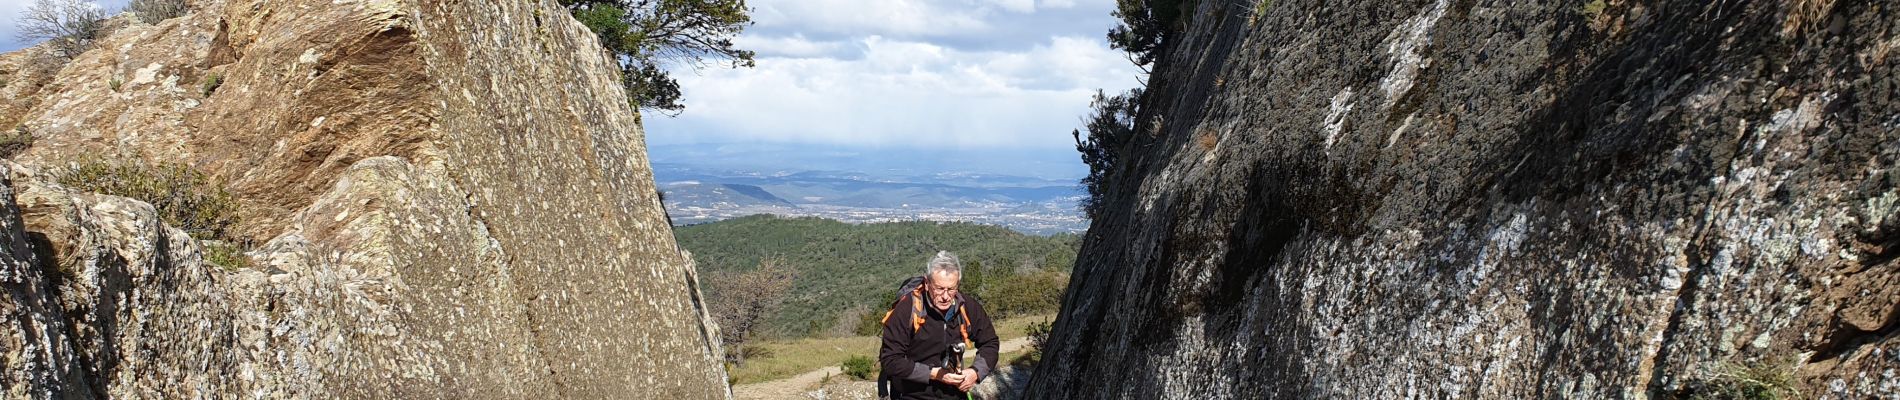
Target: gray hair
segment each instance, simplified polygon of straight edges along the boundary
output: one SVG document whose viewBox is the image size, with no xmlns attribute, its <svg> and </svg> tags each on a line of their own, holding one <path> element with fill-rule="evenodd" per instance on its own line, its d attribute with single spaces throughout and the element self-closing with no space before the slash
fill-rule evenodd
<svg viewBox="0 0 1900 400">
<path fill-rule="evenodd" d="M 959 258 L 953 253 L 946 251 L 939 251 L 926 265 L 925 274 L 927 277 L 937 272 L 946 272 L 955 274 L 960 276 L 961 270 Z"/>
</svg>

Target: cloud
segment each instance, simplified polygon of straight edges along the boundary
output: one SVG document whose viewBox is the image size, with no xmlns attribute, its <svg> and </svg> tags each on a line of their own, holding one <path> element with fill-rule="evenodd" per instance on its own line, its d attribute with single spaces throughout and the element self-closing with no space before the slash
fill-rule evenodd
<svg viewBox="0 0 1900 400">
<path fill-rule="evenodd" d="M 838 41 L 824 41 L 808 39 L 803 33 L 790 36 L 743 35 L 735 39 L 735 43 L 739 48 L 757 51 L 760 57 L 814 58 L 819 57 L 854 57 L 858 51 L 847 43 Z"/>
<path fill-rule="evenodd" d="M 1119 52 L 1108 48 L 1101 35 L 1114 25 L 1111 1 L 1039 0 L 753 0 L 755 25 L 739 38 L 741 46 L 759 52 L 756 69 L 676 68 L 688 110 L 676 118 L 647 118 L 649 141 L 660 144 L 764 142 L 875 146 L 1068 149 L 1074 145 L 1067 132 L 1077 127 L 1095 90 L 1120 91 L 1138 84 L 1138 72 Z"/>
<path fill-rule="evenodd" d="M 986 10 L 955 7 L 943 1 L 903 0 L 762 0 L 747 3 L 754 7 L 753 19 L 761 29 L 792 28 L 801 31 L 856 35 L 919 36 L 966 31 L 980 31 L 990 29 L 989 25 L 981 19 Z"/>
<path fill-rule="evenodd" d="M 1077 125 L 1095 88 L 1118 90 L 1136 84 L 1134 69 L 1116 52 L 1088 38 L 1053 36 L 1023 52 L 965 51 L 930 43 L 870 36 L 855 43 L 863 56 L 856 59 L 820 58 L 762 58 L 755 69 L 711 69 L 677 74 L 686 92 L 687 113 L 675 118 L 648 118 L 649 131 L 656 142 L 758 141 L 836 144 L 840 145 L 1063 148 L 1074 145 L 1066 133 Z"/>
</svg>

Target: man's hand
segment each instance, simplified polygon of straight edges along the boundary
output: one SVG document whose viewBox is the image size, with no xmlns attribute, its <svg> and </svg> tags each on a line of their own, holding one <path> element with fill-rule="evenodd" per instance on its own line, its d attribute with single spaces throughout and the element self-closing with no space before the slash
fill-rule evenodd
<svg viewBox="0 0 1900 400">
<path fill-rule="evenodd" d="M 959 391 L 966 392 L 970 391 L 978 382 L 979 378 L 976 371 L 972 369 L 967 368 L 960 371 L 964 378 L 957 386 Z"/>
<path fill-rule="evenodd" d="M 949 385 L 960 385 L 965 379 L 965 374 L 949 373 L 939 368 L 932 368 L 932 374 L 937 381 Z"/>
</svg>

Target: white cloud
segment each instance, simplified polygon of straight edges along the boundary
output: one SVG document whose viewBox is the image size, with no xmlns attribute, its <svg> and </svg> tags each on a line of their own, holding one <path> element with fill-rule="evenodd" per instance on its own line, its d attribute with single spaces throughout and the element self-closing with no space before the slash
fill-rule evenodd
<svg viewBox="0 0 1900 400">
<path fill-rule="evenodd" d="M 747 3 L 755 8 L 753 18 L 761 28 L 797 27 L 801 30 L 856 35 L 900 35 L 907 36 L 953 34 L 957 32 L 980 31 L 990 29 L 981 14 L 986 10 L 952 6 L 942 1 L 908 0 L 760 0 Z"/>
<path fill-rule="evenodd" d="M 706 69 L 697 74 L 687 71 L 678 75 L 686 94 L 687 112 L 678 118 L 648 118 L 649 132 L 656 142 L 717 141 L 756 141 L 816 143 L 849 145 L 1061 148 L 1073 145 L 1066 133 L 1077 125 L 1095 88 L 1118 90 L 1135 85 L 1135 71 L 1119 54 L 1096 41 L 1068 36 L 1051 37 L 1025 51 L 962 51 L 931 43 L 871 36 L 856 42 L 864 57 L 850 60 L 827 58 L 762 58 L 755 69 Z"/>
<path fill-rule="evenodd" d="M 1032 13 L 1036 11 L 1036 0 L 983 0 L 987 3 L 996 5 L 1008 11 L 1018 13 Z"/>
<path fill-rule="evenodd" d="M 647 118 L 649 141 L 656 144 L 777 142 L 831 145 L 998 147 L 1066 149 L 1074 145 L 1067 133 L 1077 127 L 1096 88 L 1117 92 L 1137 85 L 1138 72 L 1119 52 L 1107 48 L 1101 37 L 1114 23 L 1110 0 L 753 0 L 755 24 L 739 41 L 760 53 L 756 69 L 677 70 L 687 109 L 679 118 Z"/>
<path fill-rule="evenodd" d="M 836 56 L 845 51 L 850 50 L 848 43 L 836 41 L 819 41 L 806 38 L 804 34 L 795 34 L 791 36 L 744 35 L 735 39 L 735 43 L 739 48 L 755 50 L 763 57 L 773 57 L 811 58 L 815 57 Z"/>
</svg>

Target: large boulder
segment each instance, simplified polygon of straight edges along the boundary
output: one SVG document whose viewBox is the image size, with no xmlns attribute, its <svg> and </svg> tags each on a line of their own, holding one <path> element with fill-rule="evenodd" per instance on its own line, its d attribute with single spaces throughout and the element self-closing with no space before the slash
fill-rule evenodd
<svg viewBox="0 0 1900 400">
<path fill-rule="evenodd" d="M 1900 1 L 1669 1 L 1518 2 L 1427 0 L 1376 2 L 1276 1 L 1179 1 L 1192 7 L 1171 28 L 1131 142 L 1112 171 L 1103 209 L 1087 234 L 1057 323 L 1026 394 L 1030 398 L 1664 398 L 1753 389 L 1793 389 L 1815 398 L 1900 398 L 1900 214 L 1900 73 Z"/>
<path fill-rule="evenodd" d="M 3 258 L 13 341 L 0 357 L 9 367 L 0 387 L 29 397 L 149 397 L 260 396 L 382 398 L 452 397 L 729 398 L 716 331 L 705 314 L 690 258 L 676 248 L 653 184 L 637 114 L 627 103 L 614 63 L 585 28 L 553 1 L 211 1 L 193 1 L 190 14 L 152 24 L 121 16 L 94 49 L 62 64 L 32 50 L 0 55 L 0 92 L 0 119 L 35 135 L 34 145 L 9 166 L 24 222 Z M 50 176 L 69 162 L 97 159 L 134 163 L 180 163 L 205 173 L 236 195 L 242 221 L 225 241 L 253 244 L 251 268 L 227 269 L 202 261 L 203 243 L 161 223 L 150 204 L 64 188 Z"/>
</svg>

